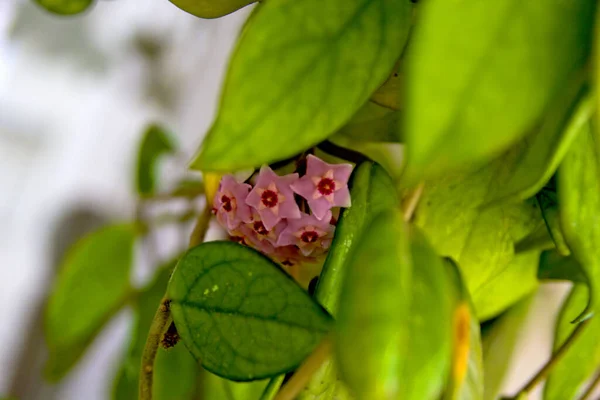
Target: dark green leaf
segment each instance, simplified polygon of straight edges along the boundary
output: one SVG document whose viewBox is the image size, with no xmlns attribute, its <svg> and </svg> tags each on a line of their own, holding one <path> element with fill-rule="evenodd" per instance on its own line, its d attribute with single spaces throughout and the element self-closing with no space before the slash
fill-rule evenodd
<svg viewBox="0 0 600 400">
<path fill-rule="evenodd" d="M 316 289 L 315 296 L 318 300 L 334 317 L 337 312 L 341 287 L 344 277 L 349 255 L 360 235 L 373 217 L 383 210 L 395 207 L 398 203 L 397 195 L 392 180 L 382 167 L 371 162 L 365 162 L 358 166 L 353 173 L 350 184 L 351 190 L 352 206 L 343 210 L 337 225 L 335 236 L 326 260 Z"/>
<path fill-rule="evenodd" d="M 442 261 L 431 249 L 418 232 L 413 232 L 411 245 L 402 217 L 398 212 L 388 210 L 382 212 L 367 226 L 350 258 L 340 300 L 338 337 L 336 342 L 339 365 L 344 379 L 358 399 L 376 400 L 401 397 L 405 399 L 422 399 L 433 398 L 440 393 L 449 367 L 450 353 L 452 302 L 449 297 L 451 293 Z"/>
<path fill-rule="evenodd" d="M 38 4 L 47 10 L 54 13 L 64 15 L 72 15 L 80 13 L 86 10 L 93 4 L 93 0 L 33 0 Z"/>
<path fill-rule="evenodd" d="M 151 195 L 154 193 L 156 185 L 157 162 L 160 157 L 175 150 L 175 145 L 173 140 L 163 128 L 157 125 L 151 125 L 145 132 L 142 139 L 138 155 L 137 166 L 136 185 L 138 193 L 145 196 Z"/>
<path fill-rule="evenodd" d="M 578 318 L 580 321 L 599 309 L 600 296 L 595 295 L 600 292 L 600 141 L 589 123 L 584 125 L 571 147 L 559 169 L 558 180 L 558 187 L 560 210 L 560 221 L 565 240 L 574 257 L 580 264 L 589 281 L 590 289 L 590 297 L 587 305 Z"/>
<path fill-rule="evenodd" d="M 562 255 L 566 256 L 570 255 L 570 251 L 563 234 L 560 224 L 558 200 L 556 190 L 550 189 L 543 189 L 536 197 L 539 205 L 549 234 L 558 252 Z"/>
<path fill-rule="evenodd" d="M 261 396 L 259 400 L 273 400 L 281 387 L 285 377 L 283 374 L 276 377 L 270 379 Z"/>
<path fill-rule="evenodd" d="M 116 225 L 104 228 L 85 237 L 70 250 L 63 263 L 51 294 L 45 317 L 45 332 L 50 354 L 45 369 L 46 376 L 53 381 L 63 377 L 77 361 L 103 326 L 124 304 L 131 292 L 130 283 L 130 274 L 136 230 L 133 225 Z"/>
<path fill-rule="evenodd" d="M 500 392 L 505 377 L 511 364 L 511 360 L 514 354 L 515 345 L 519 336 L 523 329 L 524 323 L 530 310 L 531 302 L 534 296 L 529 296 L 520 301 L 491 323 L 492 325 L 485 330 L 482 335 L 483 348 L 484 378 L 484 400 L 496 400 Z"/>
<path fill-rule="evenodd" d="M 181 9 L 196 16 L 209 19 L 214 18 L 218 18 L 231 13 L 256 1 L 257 0 L 168 0 Z"/>
<path fill-rule="evenodd" d="M 203 374 L 203 379 L 202 400 L 259 400 L 268 382 L 267 380 L 256 381 L 252 382 L 236 382 L 225 379 L 206 371 Z M 268 400 L 272 399 L 264 399 Z"/>
<path fill-rule="evenodd" d="M 160 269 L 152 283 L 147 288 L 143 289 L 137 299 L 135 306 L 137 317 L 136 325 L 133 331 L 130 347 L 117 377 L 113 395 L 114 400 L 129 400 L 138 398 L 139 377 L 142 354 L 153 318 L 157 308 L 166 291 L 168 282 L 175 263 L 171 262 Z M 167 350 L 160 348 L 155 362 L 154 372 L 153 400 L 170 400 L 191 399 L 196 389 L 200 369 L 196 362 L 183 345 L 178 345 L 174 348 Z"/>
<path fill-rule="evenodd" d="M 544 400 L 552 400 L 575 399 L 583 383 L 594 374 L 600 364 L 600 343 L 598 339 L 600 335 L 600 318 L 595 315 L 575 342 L 570 346 L 565 355 L 552 370 L 545 387 Z M 557 322 L 555 336 L 554 349 L 559 348 L 571 334 L 577 325 L 572 322 L 586 305 L 588 298 L 588 289 L 586 285 L 578 284 L 573 288 L 560 313 Z"/>
<path fill-rule="evenodd" d="M 566 2 L 559 0 L 536 0 L 524 2 L 516 0 L 490 1 L 463 1 L 459 3 L 443 0 L 431 0 L 421 3 L 407 58 L 406 103 L 407 178 L 415 181 L 484 162 L 497 155 L 519 139 L 530 129 L 555 97 L 563 92 L 570 79 L 583 68 L 590 54 L 595 1 L 589 0 Z"/>
<path fill-rule="evenodd" d="M 485 208 L 482 205 L 489 192 L 502 174 L 507 172 L 506 164 L 509 160 L 501 159 L 475 172 L 464 175 L 448 176 L 443 180 L 426 184 L 415 218 L 416 225 L 422 228 L 439 254 L 450 257 L 458 262 L 463 277 L 470 293 L 479 319 L 486 319 L 498 314 L 516 301 L 534 290 L 538 284 L 536 277 L 538 262 L 539 250 L 515 255 L 514 244 L 530 234 L 541 222 L 540 211 L 535 201 L 520 202 Z"/>
<path fill-rule="evenodd" d="M 332 139 L 343 137 L 350 139 L 359 141 L 378 142 L 398 142 L 398 132 L 399 126 L 398 122 L 399 116 L 399 112 L 379 105 L 371 101 L 369 101 L 359 109 L 349 122 L 340 129 Z"/>
<path fill-rule="evenodd" d="M 555 251 L 546 251 L 541 254 L 538 272 L 538 279 L 543 280 L 566 280 L 581 283 L 588 283 L 588 279 L 583 272 L 581 265 L 571 256 L 566 257 L 561 255 Z"/>
<path fill-rule="evenodd" d="M 389 74 L 405 43 L 410 25 L 412 7 L 409 0 L 332 0 L 325 2 L 318 0 L 279 0 L 265 2 L 253 16 L 240 39 L 231 61 L 224 88 L 218 116 L 206 138 L 201 153 L 192 163 L 193 168 L 215 171 L 227 171 L 253 167 L 290 157 L 318 143 L 332 134 L 351 118 Z"/>
<path fill-rule="evenodd" d="M 208 242 L 189 250 L 178 263 L 169 285 L 168 292 L 174 321 L 183 341 L 190 351 L 205 368 L 218 375 L 235 380 L 244 381 L 270 377 L 292 370 L 312 351 L 331 327 L 331 318 L 297 284 L 268 259 L 250 248 L 230 242 Z"/>
</svg>

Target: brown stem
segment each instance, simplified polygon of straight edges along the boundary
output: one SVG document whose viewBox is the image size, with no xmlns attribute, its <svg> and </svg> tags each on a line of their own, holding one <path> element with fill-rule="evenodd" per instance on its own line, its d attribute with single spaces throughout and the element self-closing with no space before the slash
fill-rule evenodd
<svg viewBox="0 0 600 400">
<path fill-rule="evenodd" d="M 520 395 L 529 393 L 538 384 L 545 379 L 554 366 L 564 357 L 567 351 L 576 340 L 582 333 L 584 329 L 589 323 L 590 319 L 588 319 L 576 325 L 577 326 L 568 338 L 551 357 L 550 359 L 528 383 L 511 398 L 516 400 Z"/>
<path fill-rule="evenodd" d="M 331 339 L 328 335 L 317 347 L 314 351 L 304 362 L 292 376 L 288 382 L 284 385 L 277 395 L 274 400 L 292 400 L 296 398 L 309 381 L 314 374 L 329 357 L 331 353 Z"/>
<path fill-rule="evenodd" d="M 154 365 L 160 342 L 171 324 L 172 320 L 170 309 L 170 300 L 163 298 L 154 317 L 142 356 L 141 370 L 140 375 L 139 400 L 151 400 L 152 398 Z"/>
<path fill-rule="evenodd" d="M 581 400 L 589 400 L 593 394 L 596 388 L 599 386 L 600 382 L 600 370 L 598 370 L 598 371 L 590 384 L 580 399 Z"/>
<path fill-rule="evenodd" d="M 356 164 L 369 160 L 369 158 L 359 152 L 346 148 L 337 145 L 329 141 L 324 141 L 317 145 L 317 148 L 324 152 L 334 156 L 345 160 L 350 161 Z"/>
</svg>

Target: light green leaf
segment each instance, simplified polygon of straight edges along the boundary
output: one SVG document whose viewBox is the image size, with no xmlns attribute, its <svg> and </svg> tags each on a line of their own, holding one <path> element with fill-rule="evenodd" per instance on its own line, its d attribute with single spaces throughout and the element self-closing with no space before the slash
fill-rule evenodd
<svg viewBox="0 0 600 400">
<path fill-rule="evenodd" d="M 508 171 L 507 164 L 512 161 L 503 158 L 477 171 L 463 175 L 449 176 L 442 180 L 426 184 L 419 206 L 415 214 L 415 223 L 423 230 L 439 254 L 450 257 L 457 261 L 475 307 L 479 320 L 493 317 L 521 298 L 534 290 L 538 284 L 536 277 L 538 262 L 539 250 L 515 255 L 514 244 L 531 233 L 541 222 L 540 211 L 535 201 L 520 202 L 491 207 L 483 208 L 482 204 L 497 180 Z"/>
<path fill-rule="evenodd" d="M 271 261 L 252 249 L 232 242 L 208 242 L 189 250 L 180 260 L 169 283 L 168 296 L 174 321 L 182 340 L 193 355 L 209 371 L 232 380 L 245 381 L 275 376 L 294 369 L 305 357 L 309 355 L 331 327 L 331 318 L 290 278 Z"/>
<path fill-rule="evenodd" d="M 538 279 L 543 280 L 566 280 L 574 282 L 588 284 L 588 280 L 584 273 L 580 264 L 571 256 L 566 257 L 561 255 L 555 251 L 546 251 L 541 254 L 538 272 Z"/>
<path fill-rule="evenodd" d="M 482 332 L 484 373 L 484 400 L 496 400 L 499 394 L 507 372 L 511 364 L 517 339 L 522 331 L 524 323 L 531 308 L 531 303 L 534 296 L 528 296 L 510 308 L 497 319 L 490 323 Z"/>
<path fill-rule="evenodd" d="M 406 104 L 407 180 L 413 182 L 484 162 L 501 153 L 530 130 L 555 97 L 563 92 L 570 79 L 583 68 L 590 54 L 595 1 L 589 0 L 566 2 L 559 0 L 535 0 L 524 2 L 516 0 L 488 1 L 467 0 L 459 3 L 443 0 L 430 0 L 421 4 L 407 57 Z"/>
<path fill-rule="evenodd" d="M 361 234 L 372 218 L 383 210 L 392 208 L 398 205 L 398 199 L 393 182 L 389 176 L 382 167 L 371 162 L 365 162 L 358 166 L 353 173 L 350 184 L 351 190 L 352 206 L 344 209 L 341 214 L 337 225 L 335 235 L 315 291 L 315 296 L 318 300 L 334 317 L 338 310 L 340 292 L 350 254 L 354 246 L 358 241 Z"/>
<path fill-rule="evenodd" d="M 544 400 L 554 400 L 575 399 L 584 382 L 592 376 L 600 364 L 600 343 L 598 339 L 600 335 L 600 318 L 594 316 L 578 338 L 569 348 L 564 356 L 552 370 L 546 383 L 544 395 Z M 559 348 L 571 334 L 577 325 L 572 322 L 586 305 L 588 297 L 588 289 L 586 285 L 578 284 L 573 288 L 560 313 L 557 322 L 555 336 L 554 349 Z"/>
<path fill-rule="evenodd" d="M 144 134 L 141 141 L 137 162 L 136 183 L 137 190 L 140 195 L 147 196 L 154 194 L 156 184 L 157 162 L 160 157 L 175 150 L 175 145 L 173 140 L 163 128 L 157 125 L 152 125 L 147 128 Z"/>
<path fill-rule="evenodd" d="M 203 371 L 203 377 L 202 400 L 259 400 L 264 390 L 268 383 L 268 380 L 263 380 L 251 382 L 236 382 L 222 378 L 207 371 Z"/>
<path fill-rule="evenodd" d="M 495 183 L 496 189 L 493 194 L 487 201 L 492 202 L 499 202 L 515 199 L 523 200 L 535 195 L 553 175 L 572 142 L 580 131 L 582 126 L 587 123 L 594 109 L 593 97 L 589 93 L 589 87 L 578 84 L 573 88 L 569 87 L 569 93 L 564 97 L 560 97 L 558 106 L 551 108 L 540 128 L 526 137 L 510 151 L 519 153 L 518 161 L 510 165 L 512 172 L 505 175 L 505 180 Z"/>
<path fill-rule="evenodd" d="M 285 377 L 283 374 L 276 377 L 270 379 L 261 396 L 259 400 L 273 400 L 281 387 Z"/>
<path fill-rule="evenodd" d="M 376 400 L 402 397 L 404 399 L 428 399 L 440 394 L 450 364 L 450 353 L 452 301 L 448 298 L 450 292 L 443 263 L 416 231 L 409 236 L 401 215 L 396 211 L 388 210 L 379 213 L 365 229 L 357 246 L 352 251 L 341 295 L 338 324 L 337 348 L 338 364 L 344 379 L 358 399 Z"/>
<path fill-rule="evenodd" d="M 399 61 L 386 81 L 375 91 L 371 97 L 371 101 L 379 105 L 392 110 L 399 110 L 401 107 L 400 101 L 402 75 L 401 65 Z"/>
<path fill-rule="evenodd" d="M 115 225 L 104 228 L 85 237 L 70 250 L 62 264 L 51 294 L 45 316 L 45 333 L 50 354 L 45 369 L 45 375 L 52 380 L 61 379 L 74 365 L 103 326 L 124 304 L 131 293 L 130 282 L 130 274 L 136 230 L 133 225 Z"/>
<path fill-rule="evenodd" d="M 587 305 L 578 318 L 581 321 L 599 309 L 600 296 L 596 295 L 600 289 L 600 140 L 589 123 L 582 127 L 581 131 L 573 143 L 559 170 L 558 179 L 558 189 L 560 210 L 560 219 L 563 235 L 574 257 L 581 265 L 590 285 L 590 297 Z"/>
<path fill-rule="evenodd" d="M 399 112 L 379 105 L 371 101 L 364 104 L 347 124 L 342 127 L 331 139 L 334 141 L 338 138 L 341 139 L 346 138 L 358 141 L 369 142 L 398 142 L 398 132 L 399 126 L 398 122 L 399 116 Z"/>
<path fill-rule="evenodd" d="M 340 378 L 339 369 L 334 359 L 330 358 L 317 370 L 308 384 L 296 399 L 299 400 L 352 400 L 353 398 L 348 388 Z"/>
<path fill-rule="evenodd" d="M 209 19 L 222 17 L 250 4 L 255 2 L 257 0 L 168 0 L 181 9 L 200 18 L 205 18 Z"/>
<path fill-rule="evenodd" d="M 290 157 L 322 141 L 344 125 L 388 76 L 407 39 L 412 8 L 410 0 L 305 0 L 300 2 L 293 0 L 266 1 L 254 14 L 241 37 L 231 60 L 223 91 L 219 113 L 205 140 L 200 154 L 192 163 L 192 168 L 214 171 L 229 171 L 253 167 Z"/>
<path fill-rule="evenodd" d="M 140 294 L 136 301 L 135 308 L 137 320 L 133 331 L 130 346 L 116 379 L 113 396 L 113 400 L 129 400 L 138 398 L 139 376 L 142 355 L 154 315 L 159 304 L 166 291 L 168 282 L 175 263 L 171 262 L 160 268 L 155 278 Z M 170 400 L 191 399 L 196 388 L 200 371 L 199 365 L 183 345 L 179 344 L 172 349 L 166 350 L 161 347 L 158 352 L 154 367 L 153 400 Z"/>
<path fill-rule="evenodd" d="M 47 10 L 53 13 L 63 15 L 71 15 L 78 14 L 86 10 L 93 4 L 94 0 L 33 0 L 38 4 Z"/>
</svg>

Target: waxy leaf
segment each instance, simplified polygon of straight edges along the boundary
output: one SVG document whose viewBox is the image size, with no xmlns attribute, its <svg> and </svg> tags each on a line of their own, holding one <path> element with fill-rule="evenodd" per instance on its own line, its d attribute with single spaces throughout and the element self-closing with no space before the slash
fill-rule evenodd
<svg viewBox="0 0 600 400">
<path fill-rule="evenodd" d="M 488 1 L 469 0 L 458 3 L 444 0 L 433 0 L 421 3 L 406 59 L 406 110 L 407 175 L 413 182 L 484 162 L 501 153 L 530 130 L 556 96 L 562 94 L 573 75 L 582 69 L 590 53 L 594 12 L 596 2 L 592 0 L 565 2 L 561 0 L 536 0 L 524 2 L 516 0 Z"/>
<path fill-rule="evenodd" d="M 521 298 L 534 290 L 538 284 L 536 277 L 538 264 L 539 250 L 515 255 L 514 244 L 530 234 L 542 222 L 539 207 L 535 201 L 520 202 L 491 207 L 481 207 L 485 199 L 497 180 L 507 171 L 506 164 L 507 160 L 502 159 L 472 173 L 461 175 L 449 176 L 442 180 L 426 184 L 421 200 L 415 214 L 415 222 L 424 232 L 440 255 L 449 257 L 457 261 L 466 285 L 469 289 L 478 319 L 485 319 L 493 317 Z"/>
<path fill-rule="evenodd" d="M 153 281 L 141 291 L 135 303 L 136 323 L 132 333 L 132 340 L 116 380 L 113 398 L 115 400 L 129 400 L 138 398 L 140 368 L 142 355 L 154 315 L 166 291 L 168 282 L 175 263 L 171 262 L 161 267 Z M 154 368 L 153 400 L 170 400 L 191 399 L 195 392 L 200 371 L 199 365 L 183 345 L 179 344 L 175 347 L 167 350 L 159 348 Z"/>
<path fill-rule="evenodd" d="M 500 392 L 505 377 L 511 365 L 511 361 L 514 355 L 514 349 L 519 335 L 523 330 L 523 326 L 531 307 L 533 296 L 529 296 L 520 301 L 492 322 L 482 331 L 484 372 L 484 400 L 496 400 Z"/>
<path fill-rule="evenodd" d="M 94 0 L 33 0 L 38 4 L 47 10 L 56 14 L 65 15 L 71 15 L 78 14 L 86 10 L 93 4 Z"/>
<path fill-rule="evenodd" d="M 373 217 L 383 210 L 390 209 L 398 205 L 398 200 L 395 188 L 392 180 L 382 167 L 372 162 L 364 162 L 355 169 L 349 184 L 351 190 L 352 206 L 344 209 L 341 214 L 338 222 L 334 238 L 317 285 L 315 296 L 322 305 L 333 315 L 337 315 L 341 287 L 353 247 L 357 244 L 361 234 Z"/>
<path fill-rule="evenodd" d="M 565 280 L 580 283 L 588 284 L 588 280 L 584 273 L 580 264 L 571 256 L 564 257 L 555 251 L 544 251 L 540 257 L 540 262 L 538 272 L 538 279 L 543 280 Z"/>
<path fill-rule="evenodd" d="M 590 285 L 589 302 L 577 320 L 585 319 L 598 309 L 600 301 L 598 294 L 600 290 L 600 140 L 589 122 L 583 126 L 578 136 L 573 143 L 559 170 L 558 179 L 558 189 L 560 209 L 560 221 L 565 240 L 574 257 L 581 265 Z"/>
<path fill-rule="evenodd" d="M 206 400 L 259 400 L 268 382 L 267 380 L 256 381 L 252 382 L 236 382 L 222 378 L 205 370 L 202 375 L 202 395 L 199 399 Z"/>
<path fill-rule="evenodd" d="M 600 364 L 600 318 L 594 316 L 578 338 L 571 345 L 564 356 L 552 370 L 546 383 L 544 395 L 544 400 L 554 400 L 575 399 L 582 386 L 595 372 Z M 571 334 L 577 325 L 572 322 L 586 305 L 588 297 L 588 286 L 581 284 L 576 284 L 564 304 L 557 321 L 554 345 L 554 349 L 559 348 Z"/>
<path fill-rule="evenodd" d="M 141 141 L 137 162 L 136 183 L 137 190 L 140 195 L 148 196 L 153 194 L 156 186 L 157 162 L 160 157 L 175 150 L 175 146 L 173 140 L 169 135 L 162 127 L 155 125 L 151 125 L 145 132 Z"/>
<path fill-rule="evenodd" d="M 200 18 L 205 18 L 209 19 L 214 18 L 218 18 L 231 13 L 256 1 L 257 0 L 168 0 L 181 9 Z"/>
<path fill-rule="evenodd" d="M 170 281 L 168 291 L 174 322 L 183 341 L 192 354 L 208 370 L 218 375 L 232 380 L 245 381 L 271 377 L 294 369 L 309 355 L 331 327 L 331 317 L 316 303 L 290 278 L 268 259 L 250 248 L 231 242 L 208 242 L 191 249 L 181 258 Z"/>
<path fill-rule="evenodd" d="M 452 293 L 448 285 L 448 278 L 442 260 L 437 256 L 418 232 L 414 231 L 409 236 L 401 215 L 396 211 L 389 210 L 382 212 L 367 226 L 351 254 L 341 296 L 338 322 L 339 326 L 337 345 L 338 364 L 344 379 L 358 399 L 428 399 L 440 395 L 449 367 L 451 353 Z"/>
<path fill-rule="evenodd" d="M 535 196 L 540 206 L 547 230 L 551 238 L 555 245 L 557 251 L 564 256 L 570 255 L 570 251 L 563 234 L 560 224 L 559 209 L 556 189 L 549 188 L 541 191 Z"/>
<path fill-rule="evenodd" d="M 136 230 L 133 225 L 114 225 L 102 229 L 87 236 L 77 243 L 68 253 L 61 267 L 51 295 L 45 317 L 45 333 L 50 354 L 45 369 L 46 376 L 53 381 L 63 377 L 77 361 L 103 326 L 124 304 L 131 292 L 130 283 L 130 274 Z"/>
<path fill-rule="evenodd" d="M 332 139 L 333 141 L 337 137 L 344 137 L 358 141 L 381 142 L 398 142 L 399 116 L 399 112 L 379 105 L 371 101 L 369 101 L 358 110 L 351 120 L 338 131 Z"/>
<path fill-rule="evenodd" d="M 292 156 L 318 143 L 332 134 L 346 123 L 388 76 L 406 41 L 410 24 L 412 6 L 409 0 L 303 0 L 278 0 L 265 2 L 253 15 L 241 36 L 231 60 L 223 91 L 219 113 L 205 140 L 200 154 L 192 163 L 193 168 L 210 171 L 228 171 L 254 167 Z"/>
</svg>

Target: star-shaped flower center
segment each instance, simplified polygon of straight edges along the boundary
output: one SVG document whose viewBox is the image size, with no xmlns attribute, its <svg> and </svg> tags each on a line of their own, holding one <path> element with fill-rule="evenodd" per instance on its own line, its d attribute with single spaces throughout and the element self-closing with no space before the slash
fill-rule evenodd
<svg viewBox="0 0 600 400">
<path fill-rule="evenodd" d="M 331 194 L 335 191 L 336 187 L 336 185 L 334 180 L 326 177 L 323 177 L 317 184 L 317 189 L 320 194 L 324 196 L 330 195 Z"/>
<path fill-rule="evenodd" d="M 255 221 L 253 224 L 253 230 L 259 235 L 266 236 L 270 233 L 269 232 L 265 227 L 262 221 Z"/>
<path fill-rule="evenodd" d="M 221 204 L 222 209 L 226 211 L 226 212 L 230 212 L 233 210 L 233 206 L 232 202 L 235 202 L 235 199 L 233 199 L 230 197 L 226 195 L 222 195 L 221 199 L 222 205 Z"/>
<path fill-rule="evenodd" d="M 268 189 L 262 193 L 261 197 L 261 201 L 264 206 L 268 208 L 272 208 L 278 205 L 278 196 L 276 192 Z"/>
<path fill-rule="evenodd" d="M 301 233 L 300 239 L 305 243 L 313 243 L 319 238 L 319 234 L 314 230 L 309 230 L 311 231 L 305 231 Z"/>
</svg>

